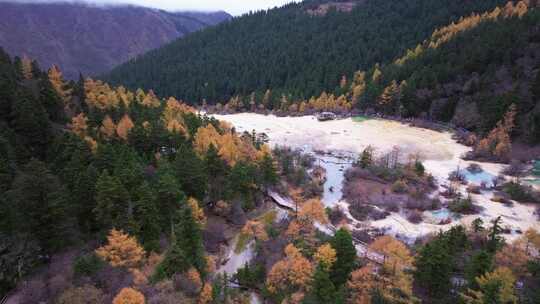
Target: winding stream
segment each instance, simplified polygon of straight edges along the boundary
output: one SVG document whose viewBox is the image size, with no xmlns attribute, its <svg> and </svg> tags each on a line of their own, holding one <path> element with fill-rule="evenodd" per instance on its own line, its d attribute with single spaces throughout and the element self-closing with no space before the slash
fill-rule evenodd
<svg viewBox="0 0 540 304">
<path fill-rule="evenodd" d="M 397 122 L 380 119 L 348 119 L 320 122 L 313 116 L 293 117 L 280 117 L 250 113 L 228 115 L 213 115 L 218 119 L 230 122 L 240 132 L 253 130 L 268 135 L 271 145 L 285 145 L 312 154 L 319 165 L 326 169 L 327 179 L 324 185 L 323 203 L 328 207 L 339 205 L 347 209 L 348 203 L 341 201 L 344 173 L 356 156 L 368 146 L 373 147 L 378 154 L 389 152 L 395 147 L 399 147 L 403 159 L 412 154 L 419 154 L 427 171 L 435 177 L 440 186 L 446 184 L 449 173 L 459 168 L 466 168 L 471 162 L 462 160 L 461 156 L 471 149 L 456 142 L 450 132 L 440 132 L 414 127 Z M 507 206 L 491 201 L 493 195 L 492 191 L 484 191 L 478 195 L 473 195 L 473 199 L 484 209 L 480 214 L 460 217 L 445 225 L 437 225 L 437 218 L 453 217 L 445 209 L 426 215 L 427 220 L 418 224 L 411 224 L 401 213 L 394 213 L 382 220 L 360 223 L 385 230 L 389 234 L 398 235 L 411 240 L 426 234 L 435 232 L 459 224 L 469 224 L 476 218 L 480 217 L 487 223 L 501 214 L 504 224 L 513 232 L 524 231 L 530 227 L 540 229 L 534 207 L 521 204 Z M 480 163 L 484 172 L 479 174 L 470 174 L 466 177 L 473 183 L 487 182 L 502 171 L 503 165 L 492 163 Z M 351 228 L 360 222 L 351 218 Z M 518 233 L 511 233 L 507 238 L 517 237 Z"/>
</svg>

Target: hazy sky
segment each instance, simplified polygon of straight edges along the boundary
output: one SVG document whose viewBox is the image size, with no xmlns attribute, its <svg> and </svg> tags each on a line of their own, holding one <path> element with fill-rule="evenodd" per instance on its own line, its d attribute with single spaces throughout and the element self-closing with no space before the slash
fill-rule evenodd
<svg viewBox="0 0 540 304">
<path fill-rule="evenodd" d="M 295 1 L 293 0 L 88 0 L 84 1 L 85 2 L 104 4 L 118 4 L 127 3 L 150 7 L 159 8 L 169 10 L 224 10 L 234 15 L 239 15 L 246 12 L 270 8 L 283 5 Z M 63 2 L 60 0 L 7 0 L 11 2 Z M 79 0 L 62 1 L 67 2 L 77 1 Z"/>
</svg>

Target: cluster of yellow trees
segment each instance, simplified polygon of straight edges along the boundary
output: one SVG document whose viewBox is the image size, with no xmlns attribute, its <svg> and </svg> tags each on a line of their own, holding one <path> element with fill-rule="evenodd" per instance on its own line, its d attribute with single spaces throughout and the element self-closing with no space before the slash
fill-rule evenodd
<svg viewBox="0 0 540 304">
<path fill-rule="evenodd" d="M 494 156 L 499 159 L 503 160 L 507 158 L 511 151 L 511 141 L 510 134 L 515 126 L 514 122 L 517 111 L 516 110 L 516 106 L 512 104 L 502 120 L 498 122 L 495 128 L 488 134 L 486 138 L 480 140 L 475 147 L 475 153 L 481 156 Z"/>
<path fill-rule="evenodd" d="M 194 149 L 202 156 L 206 154 L 212 145 L 217 151 L 221 158 L 227 162 L 230 166 L 234 166 L 239 161 L 257 161 L 262 159 L 266 154 L 270 153 L 270 148 L 264 144 L 259 151 L 254 147 L 250 138 L 237 136 L 232 129 L 227 123 L 221 122 L 220 128 L 224 131 L 221 135 L 212 124 L 199 128 L 194 138 Z"/>
<path fill-rule="evenodd" d="M 528 4 L 524 1 L 519 1 L 516 5 L 511 0 L 502 8 L 497 6 L 493 11 L 482 14 L 475 13 L 467 17 L 462 17 L 457 23 L 453 21 L 450 25 L 439 28 L 434 31 L 430 39 L 426 40 L 423 44 L 419 44 L 414 50 L 408 50 L 406 55 L 394 61 L 398 65 L 402 65 L 407 61 L 417 57 L 429 48 L 434 49 L 447 42 L 460 33 L 474 28 L 484 22 L 501 18 L 510 18 L 516 16 L 520 18 L 526 14 L 528 10 Z"/>
<path fill-rule="evenodd" d="M 97 256 L 114 267 L 121 267 L 126 268 L 132 273 L 134 286 L 124 288 L 114 297 L 113 304 L 142 304 L 146 303 L 145 297 L 139 290 L 149 283 L 149 278 L 155 270 L 157 265 L 163 260 L 163 256 L 152 253 L 147 257 L 147 254 L 135 237 L 130 236 L 122 231 L 112 229 L 107 239 L 108 243 L 95 251 Z M 199 273 L 195 268 L 191 268 L 182 275 L 192 283 L 199 292 L 197 304 L 206 304 L 211 302 L 213 296 L 212 285 L 207 282 L 203 282 Z M 207 269 L 210 274 L 215 271 L 215 262 L 213 257 L 207 257 Z M 194 215 L 201 221 L 201 216 L 196 214 L 203 211 L 193 210 Z"/>
</svg>

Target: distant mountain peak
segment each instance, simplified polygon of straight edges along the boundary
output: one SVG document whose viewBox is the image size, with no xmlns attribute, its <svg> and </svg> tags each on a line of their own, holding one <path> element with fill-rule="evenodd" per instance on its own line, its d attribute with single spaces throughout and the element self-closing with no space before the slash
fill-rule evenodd
<svg viewBox="0 0 540 304">
<path fill-rule="evenodd" d="M 116 5 L 99 5 L 86 1 L 24 1 L 0 0 L 0 46 L 13 55 L 24 54 L 40 63 L 45 69 L 55 64 L 61 68 L 67 78 L 75 79 L 80 72 L 86 75 L 97 75 L 108 71 L 113 67 L 134 57 L 190 33 L 229 19 L 233 16 L 223 12 L 174 12 L 126 4 Z"/>
</svg>

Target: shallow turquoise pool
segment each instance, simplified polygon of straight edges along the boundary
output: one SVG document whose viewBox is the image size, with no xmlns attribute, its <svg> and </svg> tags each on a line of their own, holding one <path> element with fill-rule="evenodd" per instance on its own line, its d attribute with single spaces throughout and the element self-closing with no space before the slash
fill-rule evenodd
<svg viewBox="0 0 540 304">
<path fill-rule="evenodd" d="M 493 179 L 495 176 L 485 171 L 484 171 L 477 173 L 473 173 L 467 170 L 465 170 L 462 172 L 468 182 L 474 184 L 479 185 L 483 182 L 489 187 L 493 186 Z"/>
</svg>

